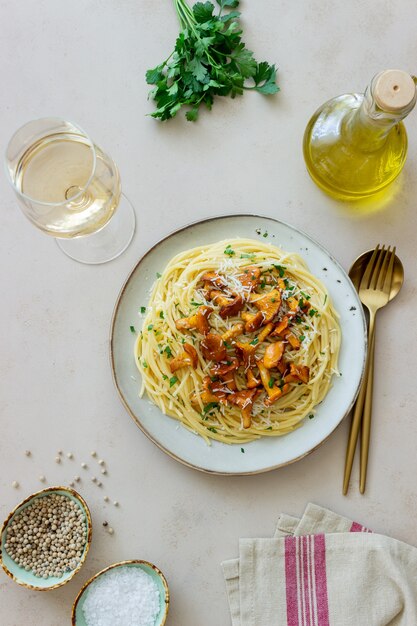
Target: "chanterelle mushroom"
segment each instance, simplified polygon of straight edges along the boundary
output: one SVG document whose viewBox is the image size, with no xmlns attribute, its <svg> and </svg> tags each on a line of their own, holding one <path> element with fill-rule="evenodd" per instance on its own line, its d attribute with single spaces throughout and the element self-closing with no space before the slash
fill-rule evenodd
<svg viewBox="0 0 417 626">
<path fill-rule="evenodd" d="M 235 357 L 230 361 L 225 364 L 217 363 L 210 368 L 210 373 L 213 377 L 218 378 L 231 390 L 235 391 L 237 387 L 234 374 L 239 367 L 239 360 Z"/>
<path fill-rule="evenodd" d="M 251 415 L 253 405 L 255 397 L 258 392 L 255 388 L 251 390 L 245 390 L 234 393 L 229 395 L 228 399 L 230 403 L 234 404 L 239 407 L 242 411 L 243 421 L 243 426 L 245 429 L 250 427 L 252 418 Z"/>
<path fill-rule="evenodd" d="M 309 367 L 301 365 L 297 366 L 292 362 L 290 365 L 290 374 L 286 375 L 284 380 L 288 383 L 291 382 L 301 382 L 308 383 L 309 379 Z"/>
<path fill-rule="evenodd" d="M 268 369 L 259 360 L 258 366 L 264 388 L 267 393 L 268 397 L 265 401 L 266 406 L 270 406 L 271 405 L 282 396 L 282 392 L 280 388 L 275 386 L 275 383 L 270 386 L 271 380 L 271 375 Z"/>
<path fill-rule="evenodd" d="M 261 384 L 261 380 L 257 379 L 252 369 L 248 369 L 246 373 L 247 385 L 248 389 L 252 389 L 257 387 Z"/>
<path fill-rule="evenodd" d="M 206 376 L 203 380 L 203 389 L 199 397 L 196 394 L 192 399 L 192 403 L 197 409 L 199 406 L 198 400 L 200 399 L 203 405 L 207 405 L 211 403 L 218 403 L 227 404 L 227 394 L 220 383 L 211 381 L 210 377 Z"/>
<path fill-rule="evenodd" d="M 244 330 L 245 326 L 243 322 L 238 322 L 227 331 L 222 334 L 222 338 L 224 342 L 227 342 L 235 338 L 244 332 Z"/>
<path fill-rule="evenodd" d="M 264 323 L 271 322 L 278 312 L 280 308 L 281 304 L 281 292 L 277 289 L 272 289 L 269 293 L 261 297 L 257 294 L 251 294 L 250 298 L 252 302 L 264 315 Z"/>
<path fill-rule="evenodd" d="M 208 360 L 213 361 L 217 363 L 221 361 L 225 361 L 227 358 L 227 353 L 226 348 L 222 339 L 220 335 L 215 333 L 208 333 L 201 342 L 200 345 L 203 356 Z"/>
<path fill-rule="evenodd" d="M 213 285 L 215 285 L 220 288 L 225 287 L 226 283 L 222 276 L 221 276 L 214 271 L 210 271 L 212 272 L 206 272 L 201 278 L 201 280 L 205 283 L 210 283 Z"/>
<path fill-rule="evenodd" d="M 249 314 L 244 315 L 245 323 L 245 330 L 249 333 L 254 332 L 261 327 L 264 322 L 264 315 L 262 311 L 258 311 L 255 315 Z"/>
<path fill-rule="evenodd" d="M 249 266 L 240 268 L 240 272 L 235 276 L 247 291 L 253 291 L 257 287 L 261 273 L 261 268 L 254 266 Z"/>
<path fill-rule="evenodd" d="M 285 344 L 284 342 L 276 341 L 275 343 L 269 344 L 265 351 L 263 363 L 267 369 L 271 369 L 277 366 L 283 355 L 284 354 Z"/>
<path fill-rule="evenodd" d="M 177 330 L 182 331 L 193 329 L 198 330 L 201 334 L 205 335 L 209 332 L 210 328 L 208 321 L 210 315 L 213 311 L 213 307 L 204 306 L 200 306 L 197 312 L 193 315 L 189 317 L 179 319 L 175 321 L 175 323 Z"/>
<path fill-rule="evenodd" d="M 250 343 L 236 342 L 235 347 L 238 354 L 243 360 L 244 365 L 245 369 L 254 365 L 255 365 L 255 361 L 254 357 L 257 346 Z"/>
<path fill-rule="evenodd" d="M 277 324 L 272 333 L 271 336 L 285 336 L 285 332 L 288 327 L 289 323 L 289 319 L 288 316 L 284 316 L 282 320 Z"/>
<path fill-rule="evenodd" d="M 184 351 L 179 355 L 172 360 L 170 364 L 170 368 L 172 373 L 183 367 L 191 366 L 195 369 L 198 363 L 198 356 L 197 352 L 193 346 L 189 344 L 184 344 Z"/>
</svg>

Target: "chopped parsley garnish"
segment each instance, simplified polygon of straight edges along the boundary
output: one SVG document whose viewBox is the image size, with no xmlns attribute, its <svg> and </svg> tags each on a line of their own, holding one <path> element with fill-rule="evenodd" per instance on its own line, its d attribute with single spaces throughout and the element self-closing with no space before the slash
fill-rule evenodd
<svg viewBox="0 0 417 626">
<path fill-rule="evenodd" d="M 313 316 L 317 315 L 318 311 L 314 309 L 310 309 L 309 314 L 310 317 L 315 317 Z"/>
<path fill-rule="evenodd" d="M 170 388 L 175 385 L 178 381 L 178 380 L 177 376 L 172 376 L 174 377 L 171 377 L 169 381 L 170 383 Z"/>
<path fill-rule="evenodd" d="M 325 304 L 327 300 L 328 297 L 326 293 L 325 296 L 323 304 Z"/>
<path fill-rule="evenodd" d="M 167 355 L 169 358 L 172 357 L 172 353 L 171 349 L 169 345 L 167 345 L 164 350 Z"/>
<path fill-rule="evenodd" d="M 305 336 L 303 335 L 302 334 L 299 338 L 299 339 L 302 343 L 305 339 Z"/>
<path fill-rule="evenodd" d="M 168 376 L 164 374 L 163 377 L 162 375 L 163 380 L 167 380 L 168 378 Z"/>
<path fill-rule="evenodd" d="M 149 324 L 147 328 L 150 332 L 153 328 L 154 327 L 153 324 Z"/>
<path fill-rule="evenodd" d="M 269 426 L 269 428 L 268 426 L 266 430 L 272 430 L 272 426 Z"/>
<path fill-rule="evenodd" d="M 304 309 L 303 308 L 305 305 L 304 299 L 301 297 L 299 300 L 299 301 L 298 305 L 300 309 Z"/>
<path fill-rule="evenodd" d="M 245 449 L 243 448 L 239 449 L 241 450 L 241 453 L 245 453 Z"/>
<path fill-rule="evenodd" d="M 162 274 L 158 272 L 157 271 L 156 276 L 157 278 L 161 278 Z"/>
<path fill-rule="evenodd" d="M 230 349 L 232 346 L 229 342 L 225 341 L 223 341 L 224 346 L 228 349 Z"/>
<path fill-rule="evenodd" d="M 269 232 L 265 231 L 262 236 L 265 238 L 268 237 L 268 233 Z"/>
<path fill-rule="evenodd" d="M 214 433 L 218 433 L 217 432 L 216 428 L 212 427 L 208 427 L 208 430 Z"/>
<path fill-rule="evenodd" d="M 144 368 L 147 368 L 148 366 L 147 362 L 144 360 L 143 360 L 142 364 Z"/>
<path fill-rule="evenodd" d="M 296 316 L 295 319 L 296 323 L 301 323 L 302 321 L 301 317 L 300 316 Z"/>
<path fill-rule="evenodd" d="M 258 340 L 260 339 L 257 338 L 253 339 L 250 343 L 250 345 L 255 345 L 260 341 Z"/>
<path fill-rule="evenodd" d="M 286 268 L 280 265 L 273 264 L 274 268 L 279 272 L 279 276 L 282 278 L 283 278 L 285 271 Z"/>
<path fill-rule="evenodd" d="M 228 245 L 224 251 L 224 255 L 225 254 L 229 256 L 233 256 L 235 255 L 235 251 L 232 249 L 230 244 L 228 244 Z"/>
<path fill-rule="evenodd" d="M 255 253 L 242 253 L 240 256 L 240 258 L 245 259 L 249 259 L 254 260 L 255 258 Z"/>
<path fill-rule="evenodd" d="M 205 404 L 203 411 L 205 415 L 214 409 L 218 409 L 219 407 L 219 403 L 217 402 L 211 402 L 206 405 Z"/>
<path fill-rule="evenodd" d="M 145 306 L 141 306 L 140 309 L 141 314 L 144 314 L 146 312 L 146 308 Z"/>
<path fill-rule="evenodd" d="M 181 339 L 181 343 L 184 344 L 185 342 L 185 338 L 182 337 Z"/>
<path fill-rule="evenodd" d="M 265 280 L 264 282 L 263 280 L 260 285 L 260 288 L 263 289 L 265 288 L 266 284 Z"/>
<path fill-rule="evenodd" d="M 302 296 L 303 296 L 305 300 L 310 300 L 311 298 L 312 297 L 308 295 L 301 291 L 300 292 Z"/>
<path fill-rule="evenodd" d="M 203 305 L 203 303 L 200 303 L 195 301 L 191 301 L 191 305 L 194 306 L 198 307 Z"/>
<path fill-rule="evenodd" d="M 130 327 L 130 331 L 132 334 L 136 333 L 135 327 L 131 325 Z"/>
<path fill-rule="evenodd" d="M 160 311 L 159 316 L 161 319 L 164 319 L 164 312 L 162 311 Z"/>
<path fill-rule="evenodd" d="M 313 413 L 312 415 L 311 413 L 308 417 L 310 418 L 308 419 L 313 419 L 314 417 Z"/>
<path fill-rule="evenodd" d="M 270 380 L 269 378 L 268 387 L 271 388 L 274 386 L 274 380 L 271 376 Z"/>
</svg>

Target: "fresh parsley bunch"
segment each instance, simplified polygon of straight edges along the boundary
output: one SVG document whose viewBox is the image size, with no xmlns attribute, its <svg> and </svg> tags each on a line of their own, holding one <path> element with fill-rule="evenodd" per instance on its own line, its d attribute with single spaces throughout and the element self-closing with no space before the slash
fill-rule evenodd
<svg viewBox="0 0 417 626">
<path fill-rule="evenodd" d="M 185 0 L 174 0 L 181 27 L 181 31 L 177 39 L 174 50 L 167 60 L 145 74 L 147 83 L 155 86 L 148 96 L 156 101 L 157 109 L 152 113 L 152 117 L 164 120 L 174 117 L 183 106 L 189 106 L 186 116 L 189 121 L 197 121 L 199 108 L 203 102 L 211 110 L 215 95 L 233 97 L 243 94 L 244 90 L 254 90 L 267 95 L 276 93 L 279 89 L 276 83 L 276 67 L 265 62 L 258 63 L 242 41 L 242 30 L 239 24 L 240 13 L 235 10 L 239 4 L 239 0 L 216 0 L 220 7 L 218 15 L 214 14 L 215 8 L 212 2 L 197 2 L 191 9 Z M 224 9 L 232 9 L 225 13 Z"/>
</svg>

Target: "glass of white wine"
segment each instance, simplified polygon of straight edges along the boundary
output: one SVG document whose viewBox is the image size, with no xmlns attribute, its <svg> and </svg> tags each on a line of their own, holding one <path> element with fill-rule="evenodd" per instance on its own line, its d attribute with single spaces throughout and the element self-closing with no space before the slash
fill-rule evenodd
<svg viewBox="0 0 417 626">
<path fill-rule="evenodd" d="M 6 152 L 6 172 L 26 216 L 37 228 L 54 237 L 63 252 L 77 261 L 90 264 L 104 263 L 117 257 L 125 250 L 131 241 L 135 230 L 135 215 L 132 205 L 122 193 L 119 172 L 113 160 L 76 124 L 57 118 L 43 118 L 27 123 L 15 132 L 8 145 Z"/>
</svg>

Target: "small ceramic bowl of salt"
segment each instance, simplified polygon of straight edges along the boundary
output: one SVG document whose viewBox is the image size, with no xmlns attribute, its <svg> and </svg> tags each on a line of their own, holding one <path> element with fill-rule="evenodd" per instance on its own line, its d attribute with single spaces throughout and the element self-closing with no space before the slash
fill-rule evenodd
<svg viewBox="0 0 417 626">
<path fill-rule="evenodd" d="M 114 564 L 99 572 L 84 585 L 74 602 L 72 614 L 72 626 L 163 626 L 166 621 L 169 605 L 169 590 L 164 574 L 154 565 L 144 560 L 132 560 Z"/>
</svg>

